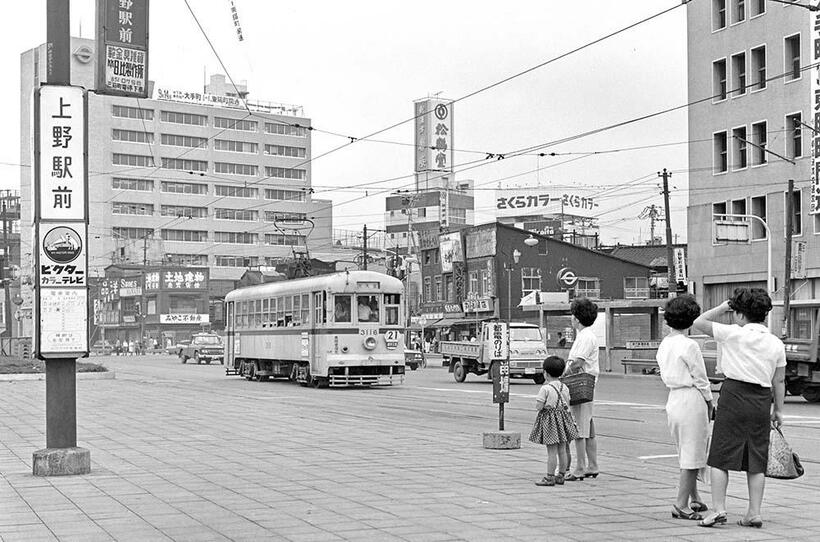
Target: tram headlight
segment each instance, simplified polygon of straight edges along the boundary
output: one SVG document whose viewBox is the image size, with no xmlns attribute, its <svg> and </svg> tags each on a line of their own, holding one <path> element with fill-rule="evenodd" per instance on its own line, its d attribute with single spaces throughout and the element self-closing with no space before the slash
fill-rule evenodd
<svg viewBox="0 0 820 542">
<path fill-rule="evenodd" d="M 372 336 L 368 336 L 370 337 L 365 338 L 363 342 L 365 348 L 369 350 L 372 350 L 376 348 L 377 342 L 376 338 Z"/>
</svg>

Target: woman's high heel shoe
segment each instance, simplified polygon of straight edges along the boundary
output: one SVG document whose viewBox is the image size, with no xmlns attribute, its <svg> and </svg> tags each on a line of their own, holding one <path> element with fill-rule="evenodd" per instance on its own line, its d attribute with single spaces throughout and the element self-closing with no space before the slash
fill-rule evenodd
<svg viewBox="0 0 820 542">
<path fill-rule="evenodd" d="M 694 520 L 700 521 L 704 518 L 698 513 L 693 511 L 691 512 L 686 512 L 682 510 L 675 505 L 673 505 L 672 513 L 672 517 L 677 519 Z"/>
<path fill-rule="evenodd" d="M 699 526 L 704 527 L 713 527 L 716 525 L 724 525 L 727 523 L 727 519 L 726 512 L 721 512 L 717 513 L 714 513 L 708 516 L 699 522 Z"/>
</svg>

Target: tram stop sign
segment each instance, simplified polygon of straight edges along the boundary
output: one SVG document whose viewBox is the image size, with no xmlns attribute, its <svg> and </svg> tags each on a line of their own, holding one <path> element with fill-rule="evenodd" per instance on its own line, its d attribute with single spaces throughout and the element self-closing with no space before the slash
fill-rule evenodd
<svg viewBox="0 0 820 542">
<path fill-rule="evenodd" d="M 491 325 L 490 342 L 491 360 L 492 358 L 491 372 L 493 384 L 493 403 L 505 403 L 509 402 L 509 380 L 510 376 L 509 363 L 509 335 L 506 323 L 500 322 L 493 322 Z"/>
</svg>

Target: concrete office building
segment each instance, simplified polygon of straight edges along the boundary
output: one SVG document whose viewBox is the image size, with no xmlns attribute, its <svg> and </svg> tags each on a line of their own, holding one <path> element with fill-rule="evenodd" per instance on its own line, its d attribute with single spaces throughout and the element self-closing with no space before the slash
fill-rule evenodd
<svg viewBox="0 0 820 542">
<path fill-rule="evenodd" d="M 212 76 L 206 88 L 174 90 L 151 84 L 152 100 L 89 94 L 89 275 L 101 277 L 106 266 L 113 264 L 209 266 L 212 279 L 239 278 L 247 267 L 271 265 L 293 255 L 293 247 L 328 247 L 331 242 L 331 201 L 311 198 L 311 120 L 303 115 L 301 107 L 249 100 L 247 111 L 241 99 L 249 94 L 245 84 L 236 89 L 221 76 Z M 45 81 L 45 44 L 21 54 L 21 163 L 31 163 L 31 114 L 33 90 Z M 93 90 L 96 59 L 93 40 L 72 38 L 71 83 Z M 24 167 L 21 180 L 23 240 L 31 240 L 32 204 L 32 170 Z M 304 219 L 314 220 L 315 228 L 305 228 Z M 28 246 L 23 259 L 33 251 Z"/>
<path fill-rule="evenodd" d="M 764 225 L 751 218 L 750 242 L 730 244 L 717 240 L 714 220 L 726 214 L 757 215 L 771 228 L 772 267 L 777 289 L 772 297 L 782 305 L 785 268 L 785 213 L 787 197 L 793 202 L 794 246 L 803 253 L 805 267 L 792 271 L 792 329 L 798 336 L 808 334 L 814 325 L 811 305 L 820 302 L 820 215 L 810 213 L 813 169 L 811 155 L 813 131 L 812 96 L 817 75 L 812 65 L 817 62 L 815 20 L 818 14 L 798 6 L 762 0 L 711 0 L 687 3 L 689 102 L 695 102 L 689 109 L 689 142 L 688 273 L 693 291 L 706 308 L 720 304 L 738 286 L 765 286 L 767 281 L 767 241 Z M 779 332 L 782 309 L 776 308 L 772 315 Z M 787 194 L 788 178 L 795 180 L 795 192 Z"/>
</svg>

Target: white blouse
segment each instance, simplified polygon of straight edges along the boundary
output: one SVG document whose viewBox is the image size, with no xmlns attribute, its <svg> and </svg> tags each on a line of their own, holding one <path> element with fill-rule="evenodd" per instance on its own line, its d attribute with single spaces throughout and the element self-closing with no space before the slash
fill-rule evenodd
<svg viewBox="0 0 820 542">
<path fill-rule="evenodd" d="M 707 402 L 713 399 L 701 350 L 695 341 L 682 334 L 671 334 L 664 338 L 659 347 L 656 356 L 663 382 L 670 389 L 688 388 L 692 387 L 697 388 Z"/>
<path fill-rule="evenodd" d="M 758 385 L 769 388 L 776 368 L 786 366 L 785 347 L 782 341 L 769 332 L 765 325 L 757 323 L 750 323 L 743 326 L 722 324 L 713 322 L 713 332 L 715 340 L 722 346 L 721 353 L 721 361 L 719 370 L 728 378 Z"/>
<path fill-rule="evenodd" d="M 600 373 L 599 364 L 599 347 L 596 335 L 590 327 L 586 327 L 578 332 L 568 355 L 568 360 L 580 359 L 583 360 L 583 371 L 597 377 Z"/>
</svg>

